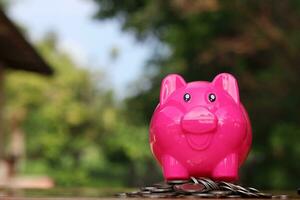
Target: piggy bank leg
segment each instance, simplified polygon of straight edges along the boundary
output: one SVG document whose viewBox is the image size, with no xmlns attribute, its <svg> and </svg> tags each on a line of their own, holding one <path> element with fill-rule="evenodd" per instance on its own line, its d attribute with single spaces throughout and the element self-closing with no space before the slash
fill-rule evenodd
<svg viewBox="0 0 300 200">
<path fill-rule="evenodd" d="M 189 177 L 189 175 L 185 167 L 173 157 L 168 155 L 167 155 L 163 157 L 162 162 L 163 174 L 166 180 L 183 179 L 188 179 Z"/>
<path fill-rule="evenodd" d="M 231 154 L 226 157 L 217 165 L 212 174 L 212 176 L 215 180 L 232 181 L 236 181 L 238 178 L 238 167 L 239 165 L 238 160 L 238 156 L 235 154 Z"/>
</svg>

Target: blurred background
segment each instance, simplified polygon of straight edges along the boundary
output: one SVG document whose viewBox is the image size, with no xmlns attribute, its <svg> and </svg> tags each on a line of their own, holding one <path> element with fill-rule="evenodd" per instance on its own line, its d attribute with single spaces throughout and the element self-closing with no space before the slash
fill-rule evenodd
<svg viewBox="0 0 300 200">
<path fill-rule="evenodd" d="M 238 79 L 241 99 L 249 113 L 253 128 L 253 147 L 247 161 L 241 170 L 241 183 L 265 189 L 294 189 L 299 186 L 300 174 L 300 77 L 300 1 L 242 0 L 225 1 L 217 0 L 77 0 L 0 0 L 2 11 L 0 18 L 0 143 L 0 184 L 23 187 L 133 187 L 161 181 L 162 175 L 151 154 L 148 142 L 148 126 L 153 111 L 158 101 L 160 82 L 167 73 L 180 73 L 187 81 L 204 80 L 212 80 L 215 75 L 221 72 L 233 73 Z"/>
</svg>

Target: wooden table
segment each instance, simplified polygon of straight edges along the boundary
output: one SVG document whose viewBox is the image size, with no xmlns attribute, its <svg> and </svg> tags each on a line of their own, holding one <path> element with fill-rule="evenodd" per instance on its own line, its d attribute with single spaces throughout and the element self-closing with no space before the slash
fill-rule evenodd
<svg viewBox="0 0 300 200">
<path fill-rule="evenodd" d="M 113 200 L 119 200 L 123 198 L 115 198 L 113 195 L 124 190 L 120 188 L 79 188 L 81 189 L 76 188 L 70 189 L 71 188 L 66 189 L 62 188 L 55 188 L 57 189 L 43 190 L 0 190 L 0 200 L 75 200 L 106 200 L 106 199 Z M 288 199 L 295 200 L 300 200 L 300 195 L 297 195 L 297 191 L 292 191 L 290 192 L 272 192 L 272 194 L 285 194 L 290 195 Z M 125 198 L 131 200 L 135 200 L 139 198 Z M 211 199 L 202 198 L 204 200 L 209 200 Z M 160 200 L 166 200 L 168 199 L 162 198 Z M 201 199 L 199 198 L 193 198 L 197 200 Z M 236 200 L 242 200 L 240 199 L 233 199 Z M 278 200 L 284 200 L 282 199 L 275 199 Z M 145 197 L 141 199 L 146 199 Z M 266 200 L 265 198 L 261 200 Z M 275 200 L 274 198 L 270 200 Z M 229 200 L 228 198 L 225 200 Z M 219 200 L 221 199 L 216 199 Z"/>
<path fill-rule="evenodd" d="M 120 200 L 120 198 L 101 197 L 100 198 L 94 197 L 87 197 L 89 198 L 83 197 L 0 197 L 1 200 Z M 300 198 L 298 197 L 294 197 L 296 198 L 290 198 L 290 200 L 299 200 Z M 126 198 L 132 200 L 137 200 L 137 198 Z M 168 200 L 170 199 L 161 198 L 159 200 Z M 205 200 L 217 200 L 215 199 L 206 199 L 205 197 Z M 238 200 L 244 200 L 242 199 L 235 199 Z M 196 200 L 200 198 L 195 198 Z M 260 199 L 256 199 L 254 200 L 258 200 Z M 146 198 L 141 198 L 144 199 Z M 220 200 L 222 199 L 217 199 Z M 264 200 L 266 199 L 261 199 Z M 150 199 L 152 200 L 152 198 Z M 226 200 L 228 200 L 227 198 Z"/>
</svg>

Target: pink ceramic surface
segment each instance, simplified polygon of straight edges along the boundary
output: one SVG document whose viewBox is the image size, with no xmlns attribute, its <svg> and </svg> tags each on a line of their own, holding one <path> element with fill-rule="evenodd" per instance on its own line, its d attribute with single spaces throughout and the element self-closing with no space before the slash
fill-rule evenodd
<svg viewBox="0 0 300 200">
<path fill-rule="evenodd" d="M 160 94 L 160 101 L 153 114 L 150 126 L 150 139 L 151 149 L 154 155 L 162 167 L 164 177 L 168 180 L 175 179 L 186 179 L 191 176 L 198 177 L 209 177 L 215 180 L 219 180 L 234 181 L 238 179 L 238 169 L 247 157 L 251 145 L 252 137 L 250 121 L 246 112 L 240 101 L 238 87 L 236 79 L 230 74 L 223 73 L 216 76 L 212 82 L 200 81 L 186 83 L 181 76 L 174 74 L 168 75 L 162 82 Z"/>
</svg>

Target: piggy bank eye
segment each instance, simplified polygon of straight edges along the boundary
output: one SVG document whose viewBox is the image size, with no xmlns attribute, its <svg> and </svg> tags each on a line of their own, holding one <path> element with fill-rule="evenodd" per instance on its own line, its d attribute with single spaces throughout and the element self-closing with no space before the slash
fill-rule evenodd
<svg viewBox="0 0 300 200">
<path fill-rule="evenodd" d="M 189 93 L 185 93 L 183 97 L 184 101 L 187 102 L 191 99 L 191 95 Z"/>
<path fill-rule="evenodd" d="M 208 96 L 208 98 L 210 102 L 214 102 L 216 99 L 216 95 L 212 93 L 211 92 Z"/>
</svg>

